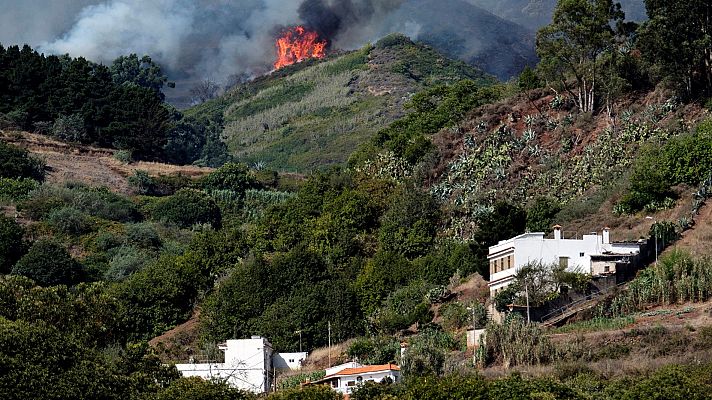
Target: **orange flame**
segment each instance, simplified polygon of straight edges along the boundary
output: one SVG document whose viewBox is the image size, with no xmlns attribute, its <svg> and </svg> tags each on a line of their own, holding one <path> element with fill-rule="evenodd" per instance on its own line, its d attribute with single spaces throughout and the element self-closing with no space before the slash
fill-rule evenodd
<svg viewBox="0 0 712 400">
<path fill-rule="evenodd" d="M 277 39 L 276 43 L 277 51 L 277 59 L 274 65 L 275 69 L 279 69 L 310 58 L 323 58 L 326 54 L 327 41 L 320 38 L 317 32 L 307 30 L 301 25 L 285 30 L 281 37 Z"/>
</svg>

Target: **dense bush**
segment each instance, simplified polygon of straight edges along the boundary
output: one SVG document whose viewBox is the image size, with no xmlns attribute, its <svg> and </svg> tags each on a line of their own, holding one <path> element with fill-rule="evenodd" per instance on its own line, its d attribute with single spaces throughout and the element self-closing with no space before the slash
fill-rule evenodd
<svg viewBox="0 0 712 400">
<path fill-rule="evenodd" d="M 440 215 L 440 210 L 434 199 L 428 194 L 414 188 L 406 188 L 397 193 L 390 207 L 383 216 L 378 240 L 385 251 L 398 253 L 410 259 L 425 255 L 430 249 L 433 244 Z"/>
<path fill-rule="evenodd" d="M 9 273 L 12 267 L 23 254 L 24 250 L 23 236 L 24 232 L 21 226 L 14 221 L 13 219 L 0 215 L 0 274 Z"/>
<path fill-rule="evenodd" d="M 534 202 L 527 210 L 527 220 L 526 227 L 529 232 L 549 232 L 555 222 L 554 218 L 561 210 L 561 205 L 555 199 L 543 197 L 539 197 Z"/>
<path fill-rule="evenodd" d="M 182 189 L 173 195 L 162 199 L 156 203 L 152 213 L 152 218 L 158 221 L 175 224 L 186 229 L 197 224 L 209 224 L 216 228 L 220 226 L 221 220 L 221 215 L 220 210 L 212 198 L 202 192 L 189 189 Z"/>
<path fill-rule="evenodd" d="M 501 324 L 491 323 L 487 325 L 487 336 L 484 347 L 478 355 L 482 363 L 500 363 L 507 368 L 519 365 L 532 365 L 548 362 L 554 355 L 554 348 L 538 325 L 526 323 L 518 314 L 510 314 Z"/>
<path fill-rule="evenodd" d="M 140 220 L 141 216 L 136 205 L 127 198 L 114 193 L 107 188 L 91 188 L 81 185 L 67 184 L 65 187 L 45 184 L 30 193 L 27 199 L 22 201 L 18 205 L 18 209 L 33 219 L 43 219 L 53 210 L 65 207 L 71 207 L 91 216 L 114 221 L 125 222 L 131 222 Z"/>
<path fill-rule="evenodd" d="M 91 222 L 85 214 L 74 208 L 70 207 L 65 207 L 61 208 L 55 209 L 48 214 L 47 219 L 48 224 L 58 233 L 69 235 L 80 235 L 87 232 L 91 229 Z"/>
<path fill-rule="evenodd" d="M 25 276 L 31 278 L 40 285 L 44 286 L 61 285 L 71 285 L 80 281 L 83 277 L 83 271 L 82 267 L 78 262 L 74 260 L 64 247 L 52 241 L 46 240 L 35 241 L 28 251 L 17 263 L 12 270 L 12 274 Z"/>
<path fill-rule="evenodd" d="M 109 267 L 104 274 L 103 278 L 108 281 L 120 281 L 126 278 L 132 274 L 140 270 L 152 261 L 152 256 L 145 251 L 131 246 L 122 246 L 112 251 L 113 254 L 109 262 Z"/>
<path fill-rule="evenodd" d="M 673 138 L 665 145 L 646 149 L 636 161 L 630 179 L 630 190 L 623 198 L 620 203 L 621 210 L 628 213 L 639 211 L 652 204 L 664 202 L 666 198 L 676 198 L 671 186 L 686 184 L 695 186 L 712 173 L 712 130 L 709 122 L 700 125 L 696 132 Z"/>
<path fill-rule="evenodd" d="M 28 178 L 40 181 L 44 180 L 45 170 L 45 166 L 44 162 L 30 155 L 28 151 L 0 140 L 0 177 L 5 178 L 17 179 Z"/>
<path fill-rule="evenodd" d="M 233 163 L 228 163 L 213 172 L 202 178 L 199 183 L 202 188 L 207 191 L 220 190 L 229 190 L 244 195 L 245 190 L 256 188 L 258 183 L 255 178 L 250 172 L 247 166 L 243 164 Z"/>
<path fill-rule="evenodd" d="M 425 324 L 433 320 L 433 315 L 430 309 L 430 303 L 427 301 L 426 296 L 432 286 L 421 280 L 414 280 L 407 285 L 400 288 L 391 293 L 386 299 L 383 304 L 369 319 L 372 328 L 377 332 L 385 334 L 392 334 L 399 330 L 405 329 L 416 323 Z"/>
<path fill-rule="evenodd" d="M 362 363 L 368 365 L 375 365 L 391 363 L 395 363 L 399 354 L 400 346 L 398 340 L 391 336 L 378 336 L 374 337 L 360 337 L 354 340 L 347 350 L 347 354 L 349 358 L 357 360 Z"/>
<path fill-rule="evenodd" d="M 155 227 L 149 223 L 137 223 L 133 224 L 129 224 L 125 225 L 125 239 L 128 244 L 144 249 L 153 250 L 157 250 L 162 244 L 161 238 Z"/>
<path fill-rule="evenodd" d="M 207 381 L 201 378 L 195 377 L 183 378 L 174 381 L 166 388 L 158 393 L 154 398 L 156 400 L 245 400 L 256 398 L 253 394 L 233 388 L 225 382 L 217 380 Z"/>
<path fill-rule="evenodd" d="M 400 362 L 402 373 L 406 377 L 439 376 L 443 374 L 447 352 L 459 349 L 459 345 L 450 334 L 436 329 L 430 329 L 422 332 L 421 334 L 410 340 L 409 346 Z"/>
<path fill-rule="evenodd" d="M 9 201 L 20 201 L 26 199 L 29 193 L 36 189 L 39 185 L 38 181 L 28 178 L 15 179 L 9 178 L 4 178 L 0 177 L 0 200 Z"/>
<path fill-rule="evenodd" d="M 205 279 L 195 267 L 179 257 L 163 257 L 157 261 L 133 274 L 110 290 L 110 294 L 117 297 L 124 305 L 126 312 L 124 316 L 126 330 L 132 339 L 148 339 L 161 334 L 175 325 L 189 318 L 200 288 L 200 283 Z"/>
</svg>

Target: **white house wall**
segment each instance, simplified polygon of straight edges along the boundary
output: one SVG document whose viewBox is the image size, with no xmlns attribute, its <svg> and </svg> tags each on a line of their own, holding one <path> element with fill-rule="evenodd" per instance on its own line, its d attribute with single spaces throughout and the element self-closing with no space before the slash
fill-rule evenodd
<svg viewBox="0 0 712 400">
<path fill-rule="evenodd" d="M 580 239 L 565 239 L 561 238 L 545 239 L 545 233 L 526 233 L 511 239 L 500 242 L 489 249 L 488 261 L 495 261 L 495 265 L 502 265 L 495 260 L 506 260 L 508 256 L 513 256 L 512 267 L 504 270 L 490 273 L 490 291 L 493 295 L 510 284 L 519 270 L 528 264 L 536 262 L 558 265 L 562 257 L 568 258 L 568 265 L 567 270 L 571 272 L 596 273 L 592 269 L 591 256 L 612 253 L 630 255 L 639 253 L 641 246 L 637 243 L 607 243 L 611 235 L 607 230 L 601 235 L 595 234 L 585 235 Z"/>
</svg>

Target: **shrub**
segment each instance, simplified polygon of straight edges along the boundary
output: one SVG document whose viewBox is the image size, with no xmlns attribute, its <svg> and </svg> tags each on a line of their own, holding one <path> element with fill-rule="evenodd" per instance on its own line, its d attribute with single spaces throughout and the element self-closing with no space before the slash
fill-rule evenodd
<svg viewBox="0 0 712 400">
<path fill-rule="evenodd" d="M 544 197 L 538 197 L 527 211 L 527 221 L 526 226 L 529 231 L 534 232 L 548 232 L 554 223 L 554 219 L 561 210 L 561 205 L 555 199 Z"/>
<path fill-rule="evenodd" d="M 115 233 L 106 231 L 103 231 L 98 233 L 94 240 L 94 245 L 96 249 L 102 252 L 106 252 L 112 249 L 119 247 L 124 242 L 124 238 L 122 236 Z"/>
<path fill-rule="evenodd" d="M 554 356 L 554 348 L 542 330 L 538 325 L 529 324 L 517 314 L 511 314 L 505 318 L 502 324 L 493 323 L 487 324 L 487 334 L 486 345 L 480 356 L 484 358 L 480 361 L 487 363 L 501 362 L 505 368 L 520 365 L 533 365 L 547 362 Z"/>
<path fill-rule="evenodd" d="M 12 274 L 25 276 L 31 278 L 38 284 L 43 286 L 64 285 L 71 285 L 80 281 L 83 277 L 83 271 L 82 267 L 78 262 L 74 260 L 64 247 L 50 240 L 39 240 L 32 245 L 29 250 L 17 263 L 12 270 Z"/>
<path fill-rule="evenodd" d="M 104 279 L 111 281 L 119 281 L 123 280 L 132 274 L 142 269 L 151 260 L 151 256 L 146 252 L 131 246 L 122 246 L 115 250 L 115 253 L 109 262 L 109 268 L 104 274 Z"/>
<path fill-rule="evenodd" d="M 175 194 L 169 197 L 159 200 L 155 205 L 152 216 L 153 219 L 163 222 L 175 224 L 185 229 L 197 224 L 210 224 L 216 228 L 220 226 L 221 218 L 220 210 L 216 203 L 209 196 L 202 192 L 189 189 L 182 189 Z"/>
<path fill-rule="evenodd" d="M 400 349 L 400 343 L 392 336 L 378 336 L 376 337 L 361 337 L 354 340 L 347 350 L 348 358 L 357 359 L 362 363 L 375 365 L 380 364 L 395 363 Z"/>
<path fill-rule="evenodd" d="M 76 142 L 82 143 L 88 141 L 89 139 L 82 116 L 78 114 L 74 114 L 69 116 L 60 116 L 56 118 L 52 128 L 52 135 L 63 141 Z"/>
<path fill-rule="evenodd" d="M 114 158 L 119 161 L 126 164 L 133 162 L 133 154 L 132 150 L 116 150 L 114 153 Z"/>
<path fill-rule="evenodd" d="M 23 235 L 23 228 L 13 220 L 13 219 L 0 215 L 0 274 L 4 274 L 10 272 L 11 268 L 22 255 L 24 250 Z"/>
<path fill-rule="evenodd" d="M 29 194 L 39 186 L 38 182 L 29 178 L 11 179 L 13 178 L 0 178 L 0 200 L 20 201 L 26 199 Z"/>
<path fill-rule="evenodd" d="M 647 207 L 659 208 L 658 204 L 663 204 L 667 198 L 676 198 L 670 187 L 681 184 L 697 185 L 712 172 L 712 129 L 709 128 L 710 122 L 703 122 L 698 128 L 696 132 L 673 138 L 663 146 L 646 148 L 636 162 L 630 179 L 631 189 L 623 198 L 620 204 L 620 210 L 629 213 L 640 211 Z"/>
<path fill-rule="evenodd" d="M 100 218 L 114 221 L 125 222 L 137 221 L 142 217 L 136 205 L 127 198 L 111 192 L 108 188 L 89 188 L 82 185 L 72 185 L 68 184 L 67 187 L 44 185 L 30 193 L 27 199 L 18 204 L 18 210 L 25 212 L 32 219 L 43 219 L 54 209 L 70 206 L 86 214 Z"/>
<path fill-rule="evenodd" d="M 62 207 L 64 208 L 55 209 L 50 212 L 47 218 L 49 225 L 57 232 L 68 235 L 80 235 L 87 232 L 91 229 L 91 223 L 88 219 L 85 214 L 72 207 Z"/>
<path fill-rule="evenodd" d="M 228 163 L 201 179 L 199 183 L 202 188 L 207 191 L 218 190 L 228 190 L 239 193 L 243 195 L 246 190 L 256 188 L 258 183 L 250 173 L 249 169 L 246 165 L 238 163 Z"/>
<path fill-rule="evenodd" d="M 136 194 L 154 196 L 166 196 L 174 194 L 178 190 L 189 186 L 192 182 L 190 178 L 181 174 L 175 175 L 152 177 L 145 171 L 141 170 L 137 170 L 128 179 L 129 184 Z"/>
<path fill-rule="evenodd" d="M 273 393 L 267 396 L 267 400 L 340 400 L 344 397 L 339 393 L 334 391 L 329 386 L 321 385 L 316 386 L 309 386 L 302 388 L 291 389 Z"/>
<path fill-rule="evenodd" d="M 226 382 L 217 380 L 209 381 L 196 377 L 178 379 L 171 382 L 170 386 L 159 392 L 153 398 L 156 400 L 181 400 L 192 399 L 197 400 L 201 399 L 220 400 L 245 400 L 254 399 L 254 396 L 250 393 L 233 388 Z"/>
<path fill-rule="evenodd" d="M 157 249 L 162 245 L 162 241 L 158 233 L 152 224 L 148 223 L 138 223 L 134 224 L 126 224 L 126 242 L 131 245 L 145 249 Z"/>
<path fill-rule="evenodd" d="M 28 151 L 13 145 L 0 141 L 0 177 L 16 179 L 27 178 L 33 179 L 39 181 L 43 181 L 45 173 L 45 166 L 44 162 L 30 155 Z"/>
</svg>

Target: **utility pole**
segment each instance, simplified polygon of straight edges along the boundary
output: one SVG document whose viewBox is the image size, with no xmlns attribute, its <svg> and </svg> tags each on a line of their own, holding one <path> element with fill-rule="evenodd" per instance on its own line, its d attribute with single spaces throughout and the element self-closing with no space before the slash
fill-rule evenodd
<svg viewBox="0 0 712 400">
<path fill-rule="evenodd" d="M 473 365 L 475 365 L 476 367 L 477 362 L 476 357 L 477 359 L 477 353 L 476 349 L 477 347 L 476 326 L 476 321 L 475 306 L 473 303 L 472 307 L 467 307 L 467 310 L 471 310 L 472 312 L 472 319 L 473 331 L 472 335 L 473 339 Z"/>
<path fill-rule="evenodd" d="M 331 324 L 329 320 L 328 322 L 328 353 L 329 367 L 331 367 Z"/>
<path fill-rule="evenodd" d="M 655 239 L 655 265 L 657 268 L 658 262 L 658 233 L 659 227 L 657 223 L 656 219 L 650 216 L 646 216 L 645 218 L 653 221 L 653 230 Z"/>
<path fill-rule="evenodd" d="M 530 308 L 528 290 L 528 286 L 526 282 L 525 283 L 525 292 L 526 300 L 527 318 L 527 322 L 529 323 L 531 322 L 530 317 Z"/>
</svg>

